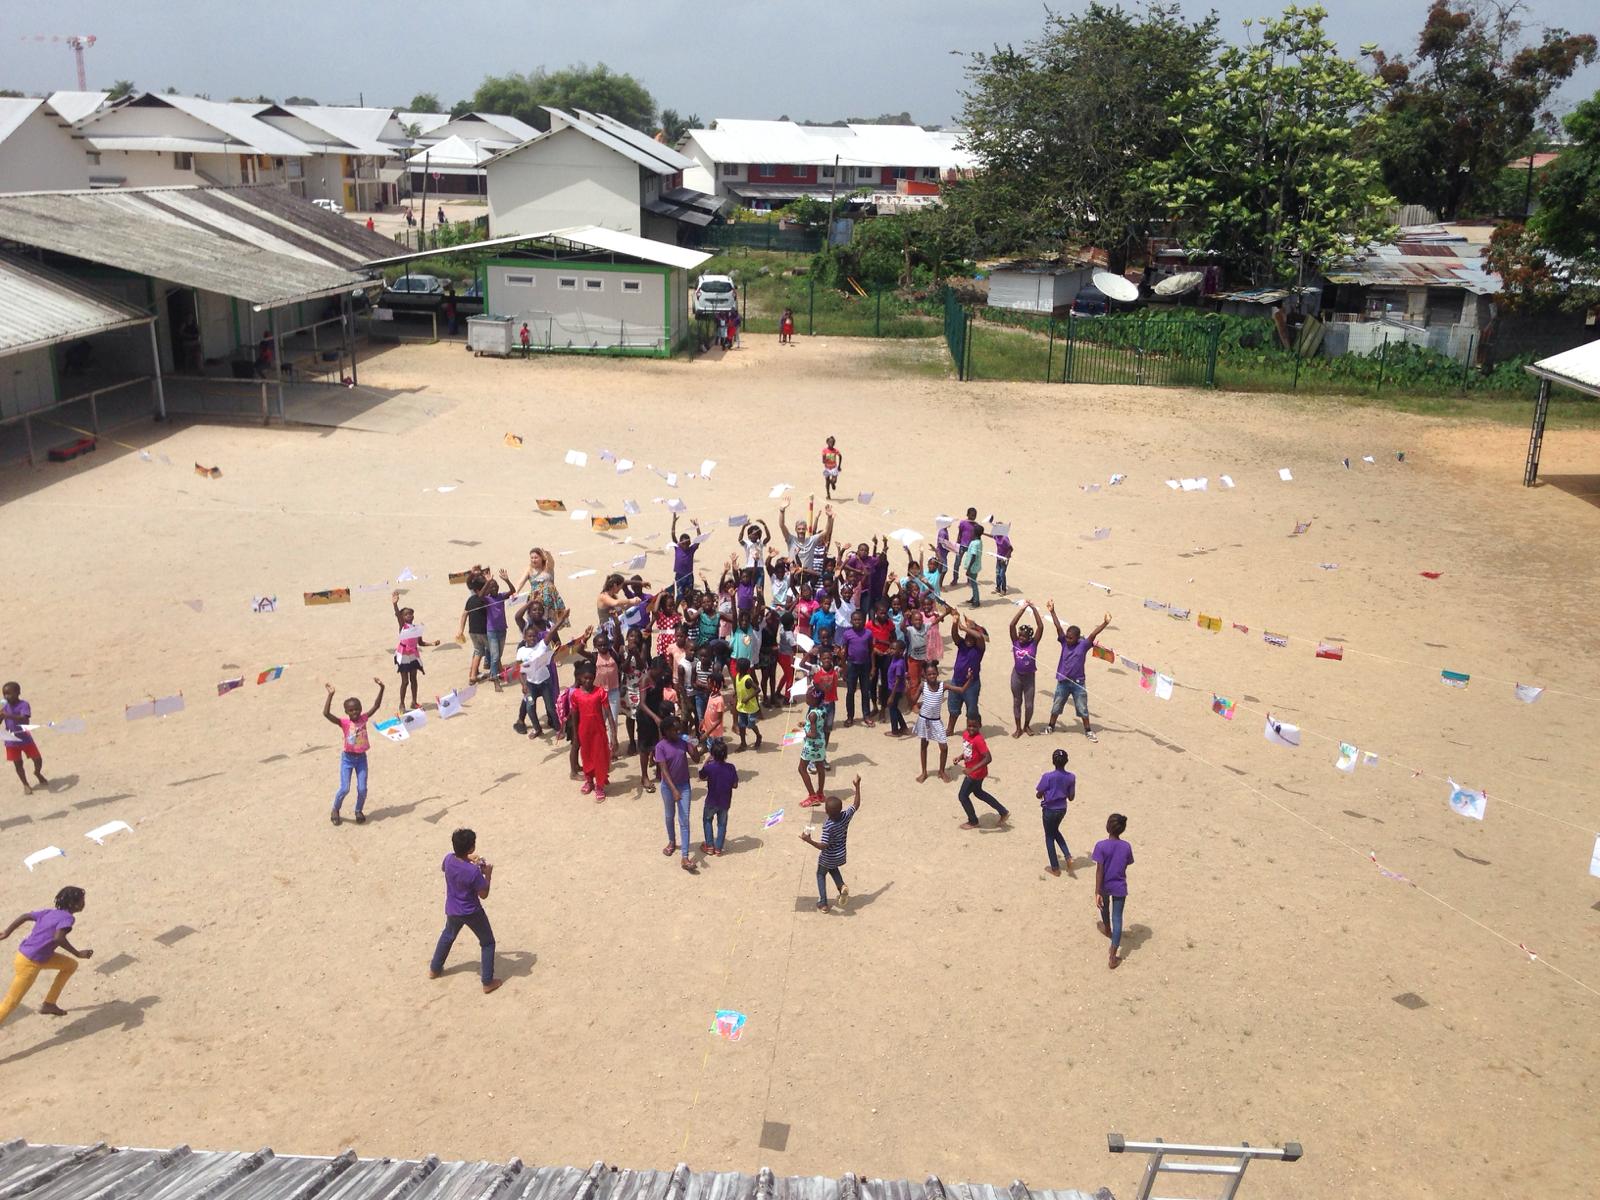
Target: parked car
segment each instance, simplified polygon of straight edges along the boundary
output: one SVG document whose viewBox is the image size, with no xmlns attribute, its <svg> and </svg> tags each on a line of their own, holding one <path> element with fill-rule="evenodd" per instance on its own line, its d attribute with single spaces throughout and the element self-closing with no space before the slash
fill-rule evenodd
<svg viewBox="0 0 1600 1200">
<path fill-rule="evenodd" d="M 1108 314 L 1110 307 L 1109 297 L 1091 284 L 1085 284 L 1077 293 L 1070 307 L 1070 312 L 1077 316 L 1099 316 Z"/>
<path fill-rule="evenodd" d="M 693 311 L 696 318 L 711 318 L 736 311 L 737 306 L 737 294 L 735 284 L 731 277 L 724 275 L 702 275 L 697 282 L 693 294 Z"/>
<path fill-rule="evenodd" d="M 387 285 L 379 301 L 380 307 L 410 311 L 428 311 L 442 307 L 445 290 L 444 281 L 435 276 L 422 274 L 400 275 Z"/>
<path fill-rule="evenodd" d="M 343 215 L 345 210 L 337 201 L 331 199 L 321 198 L 311 200 L 314 206 L 336 215 Z"/>
</svg>

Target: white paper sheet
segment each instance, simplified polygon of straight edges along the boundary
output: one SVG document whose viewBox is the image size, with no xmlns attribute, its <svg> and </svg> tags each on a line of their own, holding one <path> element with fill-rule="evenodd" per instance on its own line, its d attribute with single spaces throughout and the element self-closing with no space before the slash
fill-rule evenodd
<svg viewBox="0 0 1600 1200">
<path fill-rule="evenodd" d="M 779 499 L 787 491 L 792 490 L 793 485 L 785 483 L 779 483 L 772 486 L 769 492 L 769 499 Z"/>
<path fill-rule="evenodd" d="M 1163 700 L 1171 700 L 1174 689 L 1174 681 L 1172 677 L 1158 673 L 1155 678 L 1154 692 L 1157 698 Z"/>
<path fill-rule="evenodd" d="M 715 460 L 706 459 L 702 461 L 699 471 L 699 475 L 703 478 L 709 479 L 718 464 Z"/>
<path fill-rule="evenodd" d="M 440 719 L 448 719 L 460 714 L 462 710 L 461 702 L 457 692 L 451 691 L 437 698 L 437 714 Z"/>
<path fill-rule="evenodd" d="M 1481 790 L 1465 788 L 1451 779 L 1447 781 L 1451 789 L 1449 801 L 1451 809 L 1459 815 L 1480 821 L 1484 820 L 1487 797 Z"/>
<path fill-rule="evenodd" d="M 31 873 L 36 866 L 52 858 L 65 857 L 66 852 L 62 849 L 53 845 L 32 853 L 25 857 L 23 863 Z"/>
<path fill-rule="evenodd" d="M 1264 737 L 1268 742 L 1290 748 L 1298 748 L 1301 743 L 1301 731 L 1297 726 L 1279 721 L 1269 713 L 1266 718 Z"/>
<path fill-rule="evenodd" d="M 1279 476 L 1281 481 L 1292 481 L 1293 477 L 1289 468 L 1286 467 L 1279 470 Z"/>
<path fill-rule="evenodd" d="M 586 466 L 588 461 L 586 453 L 582 451 L 569 449 L 566 453 L 564 460 L 566 464 L 582 468 Z"/>
<path fill-rule="evenodd" d="M 640 514 L 641 509 L 635 500 L 625 499 L 623 503 L 623 507 L 624 513 L 631 516 Z"/>
<path fill-rule="evenodd" d="M 114 820 L 86 832 L 85 837 L 102 846 L 107 838 L 119 832 L 132 832 L 132 827 L 123 820 Z"/>
</svg>

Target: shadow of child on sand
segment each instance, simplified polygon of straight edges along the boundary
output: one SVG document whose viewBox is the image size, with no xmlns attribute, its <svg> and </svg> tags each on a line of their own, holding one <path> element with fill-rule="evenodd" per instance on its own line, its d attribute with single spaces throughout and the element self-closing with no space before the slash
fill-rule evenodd
<svg viewBox="0 0 1600 1200">
<path fill-rule="evenodd" d="M 11 1064 L 54 1049 L 64 1044 L 111 1029 L 132 1030 L 143 1024 L 145 1012 L 160 1001 L 158 996 L 145 996 L 133 1001 L 118 1000 L 85 1007 L 78 1015 L 57 1026 L 51 1036 L 31 1047 L 0 1059 L 0 1066 Z"/>
</svg>

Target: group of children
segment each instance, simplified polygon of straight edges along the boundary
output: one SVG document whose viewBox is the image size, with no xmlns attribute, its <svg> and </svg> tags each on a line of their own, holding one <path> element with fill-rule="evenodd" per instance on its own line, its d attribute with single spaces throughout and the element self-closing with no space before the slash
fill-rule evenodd
<svg viewBox="0 0 1600 1200">
<path fill-rule="evenodd" d="M 800 701 L 798 721 L 781 742 L 797 746 L 797 769 L 806 790 L 800 806 L 826 806 L 822 846 L 837 832 L 837 846 L 819 866 L 819 901 L 827 907 L 826 880 L 842 866 L 844 831 L 860 803 L 847 810 L 825 792 L 836 729 L 887 721 L 886 737 L 918 739 L 921 783 L 929 777 L 928 745 L 939 746 L 937 775 L 948 781 L 950 731 L 959 729 L 961 829 L 979 827 L 975 800 L 993 809 L 1003 824 L 1012 813 L 987 787 L 993 759 L 979 708 L 989 631 L 943 599 L 947 581 L 965 579 L 976 605 L 985 537 L 995 544 L 995 591 L 1004 595 L 1012 548 L 1007 531 L 985 532 L 974 507 L 942 529 L 930 555 L 906 554 L 897 573 L 888 538 L 836 543 L 833 505 L 790 525 L 787 499 L 777 509 L 778 538 L 764 520 L 747 521 L 716 580 L 697 568 L 702 531 L 681 531 L 672 518 L 672 581 L 659 589 L 640 575 L 608 574 L 596 599 L 594 620 L 574 636 L 571 613 L 552 582 L 550 552 L 535 547 L 522 580 L 481 565 L 471 570 L 456 640 L 472 639 L 468 682 L 521 688 L 514 733 L 532 738 L 559 737 L 568 742 L 571 775 L 597 803 L 607 798 L 617 760 L 637 759 L 639 790 L 660 793 L 666 841 L 661 852 L 690 872 L 725 851 L 730 806 L 741 777 L 729 754 L 763 746 L 762 713 L 773 710 L 788 726 L 790 705 Z M 1053 732 L 1068 701 L 1092 742 L 1084 664 L 1111 615 L 1088 633 L 1062 623 L 1052 602 L 1045 605 L 1060 647 L 1047 731 Z M 1013 737 L 1032 735 L 1043 617 L 1030 601 L 1019 606 L 1009 623 Z M 1074 871 L 1061 826 L 1077 785 L 1059 749 L 1037 787 L 1050 875 Z M 351 698 L 340 722 L 346 742 L 334 818 L 354 772 L 362 816 L 365 738 L 356 732 L 373 713 Z M 1117 947 L 1126 864 L 1114 853 L 1102 863 L 1098 846 L 1096 904 L 1106 901 L 1102 924 Z M 424 639 L 396 595 L 396 664 L 414 705 Z M 825 497 L 835 495 L 844 455 L 830 436 L 822 452 Z M 694 780 L 705 786 L 698 860 L 691 826 Z M 948 643 L 955 653 L 947 678 L 942 665 Z"/>
</svg>

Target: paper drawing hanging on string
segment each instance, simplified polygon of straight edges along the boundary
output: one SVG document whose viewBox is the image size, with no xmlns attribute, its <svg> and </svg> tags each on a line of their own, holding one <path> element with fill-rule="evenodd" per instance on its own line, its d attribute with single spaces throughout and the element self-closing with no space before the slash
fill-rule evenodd
<svg viewBox="0 0 1600 1200">
<path fill-rule="evenodd" d="M 1462 787 L 1453 780 L 1447 780 L 1451 789 L 1449 801 L 1451 809 L 1459 815 L 1480 821 L 1484 820 L 1487 799 L 1484 791 Z"/>
</svg>

